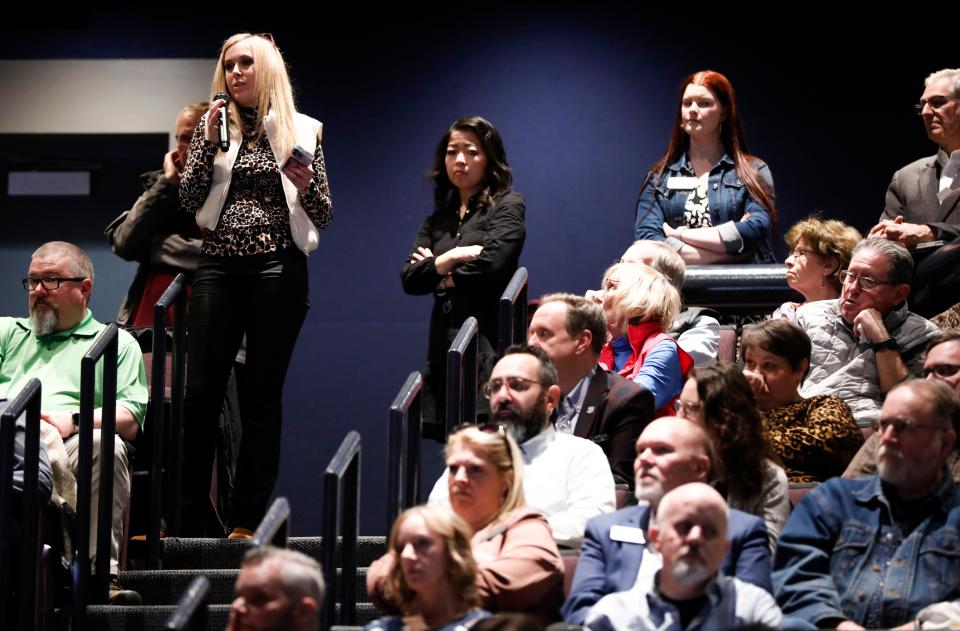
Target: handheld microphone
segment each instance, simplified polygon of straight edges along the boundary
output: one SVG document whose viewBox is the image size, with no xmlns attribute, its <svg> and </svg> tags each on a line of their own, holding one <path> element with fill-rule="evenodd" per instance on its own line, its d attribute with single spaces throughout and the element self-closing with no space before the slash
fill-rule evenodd
<svg viewBox="0 0 960 631">
<path fill-rule="evenodd" d="M 230 149 L 229 133 L 228 104 L 230 101 L 230 96 L 225 92 L 221 92 L 214 95 L 214 100 L 224 100 L 224 104 L 219 108 L 220 114 L 219 137 L 219 147 L 222 152 L 226 152 Z"/>
</svg>

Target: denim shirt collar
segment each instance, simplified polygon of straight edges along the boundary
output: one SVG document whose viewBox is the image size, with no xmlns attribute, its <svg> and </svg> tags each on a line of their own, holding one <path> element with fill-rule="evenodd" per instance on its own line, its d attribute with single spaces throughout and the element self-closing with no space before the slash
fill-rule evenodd
<svg viewBox="0 0 960 631">
<path fill-rule="evenodd" d="M 957 503 L 956 498 L 960 489 L 954 481 L 948 468 L 944 466 L 942 470 L 941 480 L 928 497 L 935 496 L 939 501 L 931 503 L 946 515 L 945 506 L 954 507 Z M 872 481 L 851 493 L 859 503 L 868 504 L 876 501 L 886 505 L 889 509 L 890 503 L 883 491 L 882 480 L 879 475 L 874 475 Z"/>
<path fill-rule="evenodd" d="M 693 174 L 693 170 L 690 164 L 688 156 L 686 152 L 683 152 L 677 160 L 671 164 L 666 169 L 674 173 L 681 172 Z M 735 166 L 732 158 L 725 152 L 716 165 L 711 169 L 711 173 L 717 165 L 722 164 L 731 167 Z"/>
</svg>

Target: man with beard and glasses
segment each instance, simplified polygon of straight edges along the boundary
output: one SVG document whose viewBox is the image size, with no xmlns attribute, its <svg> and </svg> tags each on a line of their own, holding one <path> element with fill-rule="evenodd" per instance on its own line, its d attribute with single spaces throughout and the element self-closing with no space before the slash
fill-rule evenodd
<svg viewBox="0 0 960 631">
<path fill-rule="evenodd" d="M 297 551 L 266 546 L 252 549 L 245 554 L 235 588 L 235 597 L 230 607 L 230 615 L 226 631 L 317 631 L 320 627 L 319 617 L 325 594 L 325 587 L 320 566 L 314 559 Z"/>
<path fill-rule="evenodd" d="M 778 629 L 782 619 L 781 613 L 772 597 L 765 590 L 719 571 L 730 545 L 727 536 L 728 509 L 722 496 L 707 484 L 696 482 L 680 486 L 664 495 L 660 503 L 656 523 L 650 525 L 649 533 L 653 546 L 662 556 L 662 568 L 657 571 L 650 585 L 639 583 L 629 590 L 604 596 L 588 613 L 585 626 L 591 630 L 622 629 L 676 629 L 704 631 L 736 628 L 748 624 L 759 624 Z"/>
<path fill-rule="evenodd" d="M 23 286 L 28 293 L 29 318 L 0 318 L 0 397 L 15 396 L 34 376 L 42 382 L 41 419 L 56 429 L 63 440 L 71 466 L 76 469 L 79 458 L 78 417 L 80 402 L 81 360 L 105 326 L 95 320 L 87 307 L 92 293 L 94 273 L 91 261 L 81 248 L 67 242 L 48 242 L 34 252 Z M 126 441 L 132 441 L 140 432 L 146 411 L 147 395 L 145 370 L 139 346 L 130 334 L 120 330 L 118 340 L 115 448 L 112 535 L 110 555 L 110 599 L 112 604 L 136 605 L 141 601 L 138 593 L 122 589 L 116 578 L 125 511 L 129 508 L 131 482 Z M 100 422 L 103 381 L 95 379 L 94 435 L 90 547 L 91 563 L 95 568 L 99 486 Z"/>
<path fill-rule="evenodd" d="M 605 595 L 629 590 L 636 585 L 652 586 L 653 578 L 662 565 L 661 556 L 652 544 L 649 530 L 657 521 L 659 507 L 666 493 L 684 484 L 709 481 L 714 454 L 711 441 L 701 426 L 680 417 L 665 417 L 652 421 L 642 432 L 636 444 L 636 458 L 634 462 L 635 494 L 640 504 L 591 519 L 588 523 L 569 597 L 562 609 L 563 619 L 572 624 L 583 624 L 588 611 Z M 728 529 L 729 548 L 721 567 L 722 572 L 771 591 L 769 547 L 765 526 L 760 518 L 731 508 Z"/>
<path fill-rule="evenodd" d="M 491 422 L 505 426 L 519 445 L 524 461 L 524 484 L 526 504 L 546 516 L 558 546 L 579 548 L 587 520 L 597 515 L 613 511 L 615 507 L 614 481 L 606 456 L 600 447 L 591 441 L 568 434 L 558 433 L 550 422 L 550 416 L 557 406 L 560 394 L 556 369 L 544 350 L 526 345 L 512 345 L 496 364 L 483 391 L 490 401 Z M 449 505 L 447 475 L 445 470 L 432 490 L 429 500 L 430 504 Z"/>
<path fill-rule="evenodd" d="M 792 627 L 852 629 L 875 628 L 917 629 L 926 624 L 940 628 L 960 626 L 960 488 L 944 466 L 956 447 L 957 428 L 960 423 L 960 395 L 942 381 L 912 379 L 893 388 L 885 400 L 876 426 L 878 475 L 851 479 L 831 479 L 807 494 L 793 512 L 778 540 L 773 577 L 776 599 Z"/>
</svg>

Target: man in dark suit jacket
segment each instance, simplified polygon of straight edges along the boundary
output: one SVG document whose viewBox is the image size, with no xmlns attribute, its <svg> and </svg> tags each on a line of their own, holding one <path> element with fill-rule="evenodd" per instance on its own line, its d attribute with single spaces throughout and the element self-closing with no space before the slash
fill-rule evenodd
<svg viewBox="0 0 960 631">
<path fill-rule="evenodd" d="M 869 236 L 879 236 L 898 241 L 906 247 L 941 239 L 948 241 L 960 237 L 960 120 L 960 69 L 945 69 L 932 74 L 925 80 L 925 90 L 917 107 L 929 139 L 940 147 L 937 155 L 918 160 L 895 172 L 887 192 L 885 209 L 878 225 L 871 229 Z"/>
<path fill-rule="evenodd" d="M 629 590 L 640 580 L 652 581 L 661 564 L 659 556 L 649 545 L 648 528 L 663 495 L 682 484 L 709 481 L 713 451 L 710 440 L 703 429 L 692 422 L 675 417 L 665 417 L 651 422 L 643 431 L 636 445 L 636 494 L 642 504 L 593 518 L 588 523 L 569 597 L 562 609 L 564 620 L 573 624 L 583 624 L 589 609 L 606 594 Z M 728 534 L 730 549 L 721 567 L 722 572 L 771 591 L 771 567 L 766 529 L 760 518 L 732 509 L 729 513 Z"/>
<path fill-rule="evenodd" d="M 636 438 L 653 415 L 653 395 L 646 389 L 597 365 L 606 334 L 606 322 L 601 308 L 588 299 L 570 294 L 550 294 L 541 298 L 541 305 L 534 314 L 529 328 L 529 344 L 544 350 L 557 367 L 561 398 L 554 421 L 557 430 L 591 440 L 599 444 L 608 458 L 616 483 L 633 486 L 632 464 Z"/>
</svg>

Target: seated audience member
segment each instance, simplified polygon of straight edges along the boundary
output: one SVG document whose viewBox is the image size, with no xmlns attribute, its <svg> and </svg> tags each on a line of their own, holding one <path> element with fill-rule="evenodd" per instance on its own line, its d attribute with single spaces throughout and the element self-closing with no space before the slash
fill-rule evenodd
<svg viewBox="0 0 960 631">
<path fill-rule="evenodd" d="M 550 421 L 550 416 L 557 407 L 560 392 L 556 370 L 549 358 L 541 349 L 524 345 L 515 345 L 508 348 L 503 357 L 497 362 L 483 391 L 488 398 L 493 422 L 503 424 L 518 444 L 523 456 L 527 505 L 547 517 L 555 540 L 560 546 L 579 547 L 587 520 L 599 514 L 613 511 L 615 507 L 614 481 L 607 459 L 600 447 L 591 441 L 568 434 L 557 432 Z M 430 494 L 429 504 L 449 505 L 449 469 L 443 473 Z"/>
<path fill-rule="evenodd" d="M 929 345 L 923 365 L 922 374 L 924 378 L 943 382 L 956 391 L 960 393 L 960 331 L 943 331 L 935 336 Z M 877 474 L 877 444 L 880 436 L 874 431 L 857 453 L 843 474 L 843 477 L 850 478 Z M 955 450 L 948 458 L 948 466 L 954 479 L 960 481 L 960 453 Z"/>
<path fill-rule="evenodd" d="M 556 431 L 592 440 L 601 446 L 608 458 L 616 483 L 633 486 L 632 465 L 635 441 L 643 427 L 653 417 L 653 396 L 648 390 L 597 365 L 606 336 L 606 322 L 601 308 L 585 298 L 569 294 L 549 294 L 541 298 L 539 307 L 532 317 L 529 329 L 529 344 L 542 349 L 550 358 L 557 370 L 561 397 L 554 421 Z"/>
<path fill-rule="evenodd" d="M 73 244 L 55 241 L 44 244 L 33 253 L 23 286 L 28 292 L 29 319 L 0 318 L 0 397 L 14 397 L 34 376 L 42 382 L 41 419 L 57 429 L 63 439 L 71 465 L 75 470 L 79 459 L 79 443 L 77 421 L 80 404 L 81 360 L 105 326 L 95 320 L 87 307 L 92 291 L 94 274 L 93 265 L 84 251 Z M 131 605 L 140 603 L 139 595 L 121 587 L 118 581 L 120 543 L 123 533 L 123 517 L 130 500 L 130 473 L 126 440 L 132 441 L 140 431 L 146 410 L 147 394 L 145 371 L 140 350 L 134 339 L 124 331 L 120 331 L 118 340 L 115 448 L 112 531 L 110 557 L 110 601 L 114 604 Z M 90 543 L 91 562 L 95 568 L 98 509 L 100 430 L 95 428 L 93 435 L 94 446 Z M 95 405 L 99 405 L 103 397 L 101 380 L 95 380 Z M 94 427 L 100 426 L 101 408 L 94 411 Z"/>
<path fill-rule="evenodd" d="M 945 384 L 929 380 L 911 380 L 895 386 L 886 397 L 877 423 L 879 475 L 849 480 L 835 477 L 809 492 L 795 508 L 778 541 L 773 577 L 774 592 L 784 615 L 811 628 L 921 628 L 923 622 L 947 616 L 954 627 L 960 622 L 955 603 L 960 595 L 960 557 L 955 550 L 960 519 L 960 488 L 946 472 L 945 463 L 956 446 L 957 427 L 960 422 L 960 396 Z"/>
<path fill-rule="evenodd" d="M 793 225 L 787 233 L 785 239 L 790 251 L 785 263 L 787 269 L 786 276 L 788 285 L 803 296 L 804 302 L 785 302 L 773 313 L 772 317 L 794 320 L 796 309 L 804 303 L 838 298 L 842 287 L 840 272 L 848 267 L 853 249 L 862 237 L 856 229 L 839 220 L 824 220 L 816 216 L 811 216 Z"/>
<path fill-rule="evenodd" d="M 849 268 L 841 272 L 843 286 L 839 299 L 806 304 L 797 311 L 796 323 L 810 336 L 812 344 L 811 368 L 800 390 L 801 397 L 811 397 L 823 394 L 834 394 L 847 403 L 861 426 L 870 424 L 877 418 L 883 397 L 894 385 L 911 375 L 918 376 L 921 366 L 922 349 L 938 330 L 933 324 L 908 310 L 907 300 L 914 266 L 910 253 L 898 244 L 884 239 L 867 238 L 855 246 Z"/>
<path fill-rule="evenodd" d="M 582 624 L 589 609 L 605 595 L 628 590 L 641 581 L 650 586 L 654 575 L 661 566 L 660 554 L 650 543 L 649 528 L 657 522 L 658 507 L 664 494 L 679 486 L 692 482 L 709 482 L 712 466 L 713 448 L 704 428 L 694 423 L 675 416 L 653 420 L 644 430 L 637 442 L 634 469 L 636 478 L 635 493 L 641 504 L 589 520 L 569 596 L 563 607 L 564 618 L 568 623 Z M 723 573 L 757 585 L 771 592 L 770 569 L 767 534 L 762 520 L 731 508 L 727 534 L 730 546 L 721 566 Z"/>
<path fill-rule="evenodd" d="M 886 194 L 885 207 L 878 224 L 871 229 L 869 235 L 893 240 L 906 247 L 941 239 L 948 241 L 960 237 L 960 68 L 938 70 L 926 78 L 925 87 L 917 107 L 928 138 L 938 146 L 937 154 L 917 160 L 895 172 Z"/>
<path fill-rule="evenodd" d="M 784 471 L 776 462 L 776 455 L 767 438 L 751 387 L 737 365 L 719 361 L 715 366 L 693 369 L 677 404 L 678 415 L 701 425 L 713 436 L 718 457 L 716 467 L 716 486 L 725 496 L 729 506 L 762 518 L 767 529 L 771 549 L 790 511 L 787 479 Z"/>
<path fill-rule="evenodd" d="M 297 551 L 272 547 L 253 548 L 245 554 L 235 588 L 236 594 L 231 604 L 227 631 L 272 631 L 282 629 L 288 631 L 318 631 L 320 627 L 319 617 L 325 594 L 325 587 L 320 566 L 314 559 Z"/>
<path fill-rule="evenodd" d="M 122 326 L 153 326 L 152 307 L 175 276 L 181 272 L 194 272 L 200 258 L 201 235 L 194 216 L 181 211 L 179 204 L 179 183 L 197 122 L 209 105 L 204 102 L 185 107 L 179 114 L 176 121 L 176 149 L 165 154 L 162 169 L 141 174 L 144 192 L 136 201 L 131 209 L 122 213 L 106 228 L 105 233 L 115 254 L 129 261 L 137 261 L 139 265 L 133 282 L 120 309 L 117 321 Z"/>
<path fill-rule="evenodd" d="M 811 349 L 810 341 L 805 332 L 793 323 L 783 319 L 767 320 L 744 331 L 741 343 L 744 359 L 743 372 L 753 389 L 757 404 L 762 414 L 763 427 L 768 439 L 784 466 L 789 482 L 794 483 L 820 482 L 841 474 L 863 442 L 863 435 L 854 420 L 848 405 L 835 396 L 826 394 L 805 398 L 799 397 L 798 388 L 809 368 Z"/>
<path fill-rule="evenodd" d="M 477 566 L 475 581 L 481 607 L 491 612 L 523 612 L 535 616 L 542 624 L 556 620 L 563 597 L 563 565 L 546 519 L 538 512 L 528 507 L 524 500 L 524 469 L 522 457 L 513 439 L 500 426 L 465 426 L 450 436 L 445 451 L 447 467 L 447 490 L 452 510 L 468 526 L 473 553 Z M 395 555 L 389 553 L 370 566 L 367 575 L 367 591 L 378 605 L 387 605 L 388 576 L 396 560 Z"/>
<path fill-rule="evenodd" d="M 656 522 L 649 526 L 650 541 L 662 558 L 662 567 L 654 577 L 652 587 L 640 583 L 628 590 L 604 596 L 587 614 L 586 627 L 592 630 L 650 629 L 717 630 L 735 628 L 745 624 L 759 623 L 778 628 L 783 617 L 772 596 L 759 587 L 725 575 L 719 570 L 728 552 L 728 508 L 721 495 L 707 484 L 697 482 L 683 485 L 665 494 L 660 503 Z"/>
<path fill-rule="evenodd" d="M 719 343 L 720 329 L 719 316 L 714 310 L 701 307 L 686 307 L 682 305 L 668 332 L 677 339 L 677 344 L 693 358 L 697 366 L 706 366 L 716 361 Z M 648 240 L 637 240 L 621 256 L 620 263 L 642 263 L 662 273 L 678 292 L 682 292 L 685 280 L 686 264 L 677 252 L 664 242 Z"/>
<path fill-rule="evenodd" d="M 471 535 L 469 526 L 456 515 L 445 509 L 419 506 L 407 510 L 398 517 L 391 532 L 388 555 L 387 570 L 382 591 L 384 601 L 401 613 L 381 618 L 365 626 L 363 631 L 399 631 L 407 629 L 426 629 L 446 631 L 469 628 L 474 622 L 490 616 L 488 612 L 479 608 L 483 599 L 477 584 L 477 563 L 471 550 Z"/>
<path fill-rule="evenodd" d="M 679 294 L 662 274 L 645 265 L 632 263 L 618 263 L 608 268 L 603 277 L 603 309 L 607 322 L 607 328 L 612 340 L 604 347 L 599 364 L 643 386 L 653 394 L 656 417 L 671 414 L 671 407 L 682 386 L 684 377 L 693 366 L 693 359 L 664 331 L 670 327 L 678 312 L 680 303 Z"/>
</svg>

